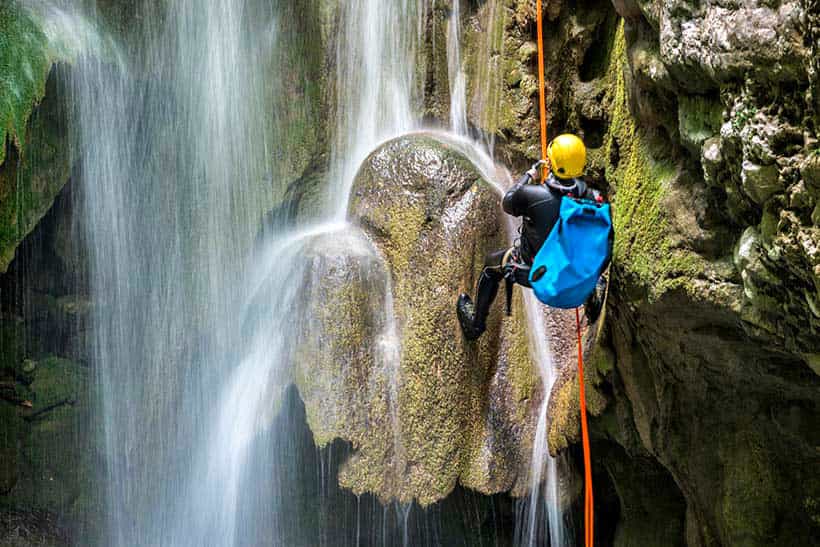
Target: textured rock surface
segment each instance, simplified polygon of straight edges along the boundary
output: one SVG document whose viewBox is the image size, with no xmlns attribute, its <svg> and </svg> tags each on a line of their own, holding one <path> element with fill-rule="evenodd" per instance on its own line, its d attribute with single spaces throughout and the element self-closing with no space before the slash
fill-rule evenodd
<svg viewBox="0 0 820 547">
<path fill-rule="evenodd" d="M 485 132 L 495 144 L 497 158 L 512 166 L 522 167 L 540 156 L 538 115 L 537 53 L 535 20 L 535 2 L 531 0 L 489 0 L 485 2 L 461 2 L 463 35 L 462 56 L 467 78 L 468 121 L 472 126 Z M 604 112 L 600 103 L 603 93 L 599 78 L 606 69 L 606 62 L 617 17 L 608 2 L 602 0 L 580 5 L 546 1 L 545 49 L 546 58 L 547 100 L 550 116 L 548 121 L 550 134 L 568 127 L 580 128 L 596 148 L 601 143 Z M 427 115 L 446 121 L 450 112 L 446 57 L 443 53 L 450 2 L 436 2 L 436 10 L 432 22 L 435 39 L 439 45 L 429 54 L 425 101 Z"/>
<path fill-rule="evenodd" d="M 102 457 L 94 443 L 91 374 L 88 363 L 86 338 L 90 305 L 85 292 L 84 255 L 72 228 L 76 221 L 72 188 L 68 185 L 57 198 L 55 204 L 18 248 L 16 257 L 0 280 L 0 347 L 0 459 L 0 521 L 10 526 L 7 530 L 0 529 L 0 543 L 14 545 L 65 544 L 68 537 L 90 533 L 100 512 L 94 482 Z"/>
<path fill-rule="evenodd" d="M 805 543 L 818 534 L 818 481 L 805 471 L 816 467 L 820 396 L 818 377 L 818 311 L 820 216 L 818 177 L 818 6 L 816 2 L 711 2 L 618 0 L 585 5 L 551 1 L 544 9 L 550 134 L 569 130 L 582 134 L 590 147 L 590 174 L 604 176 L 615 204 L 617 237 L 608 326 L 587 358 L 599 462 L 620 499 L 620 523 L 612 539 L 617 544 L 759 545 Z M 464 17 L 471 124 L 494 135 L 500 156 L 516 167 L 537 156 L 537 99 L 534 1 L 496 0 L 469 7 Z M 558 451 L 578 440 L 577 379 L 562 376 L 552 395 L 551 451 Z M 643 488 L 635 478 L 649 476 L 657 488 Z M 616 13 L 624 19 L 622 35 Z"/>
<path fill-rule="evenodd" d="M 608 323 L 602 346 L 589 357 L 590 379 L 611 402 L 593 423 L 599 464 L 606 469 L 620 500 L 620 523 L 614 539 L 615 544 L 782 545 L 810 543 L 818 533 L 817 502 L 820 482 L 809 470 L 818 466 L 820 383 L 816 370 L 818 316 L 816 312 L 818 227 L 813 213 L 817 198 L 813 180 L 817 145 L 814 113 L 807 90 L 811 53 L 806 46 L 803 7 L 795 4 L 727 7 L 720 4 L 659 3 L 615 6 L 627 19 L 624 34 L 615 33 L 607 71 L 602 77 L 605 131 L 601 149 L 592 151 L 592 169 L 604 171 L 615 204 L 617 237 Z M 552 449 L 558 449 L 577 438 L 575 411 L 554 414 Z M 553 408 L 561 410 L 571 386 L 563 382 L 553 394 Z M 645 489 L 633 478 L 642 474 L 653 477 L 657 489 Z"/>
<path fill-rule="evenodd" d="M 303 356 L 297 381 L 306 403 L 308 419 L 319 443 L 338 437 L 351 441 L 357 451 L 340 471 L 340 484 L 357 492 L 374 492 L 383 499 L 418 500 L 423 506 L 446 497 L 458 482 L 487 494 L 522 488 L 530 452 L 532 412 L 540 384 L 527 351 L 522 307 L 517 298 L 513 317 L 502 320 L 499 305 L 490 316 L 488 334 L 475 344 L 463 341 L 454 311 L 455 294 L 472 290 L 486 252 L 503 246 L 506 237 L 500 225 L 497 193 L 460 152 L 424 134 L 395 139 L 376 150 L 362 166 L 354 185 L 349 214 L 371 242 L 365 246 L 357 235 L 344 244 L 320 245 L 309 285 L 324 309 L 316 308 L 311 348 Z M 387 319 L 393 310 L 399 347 L 391 343 Z M 393 302 L 385 298 L 392 279 Z M 370 246 L 378 255 L 355 251 Z M 391 347 L 401 353 L 391 358 Z"/>
<path fill-rule="evenodd" d="M 4 272 L 12 260 L 17 246 L 49 209 L 56 195 L 68 179 L 70 166 L 70 153 L 67 144 L 67 123 L 61 100 L 56 97 L 37 107 L 46 94 L 58 95 L 56 77 L 48 78 L 56 56 L 38 22 L 15 0 L 0 5 L 0 272 Z"/>
<path fill-rule="evenodd" d="M 820 394 L 820 156 L 816 132 L 820 121 L 820 10 L 816 0 L 759 2 L 663 0 L 603 0 L 590 3 L 547 2 L 546 30 L 550 132 L 580 131 L 591 148 L 590 173 L 605 176 L 615 203 L 618 236 L 607 327 L 589 362 L 597 477 L 605 501 L 610 489 L 619 501 L 600 512 L 620 518 L 613 540 L 616 545 L 808 545 L 820 535 L 820 487 L 816 473 Z M 316 266 L 305 286 L 316 295 L 296 378 L 317 442 L 346 438 L 357 452 L 341 471 L 341 483 L 357 492 L 428 503 L 446 496 L 457 482 L 485 492 L 520 490 L 525 479 L 532 409 L 542 396 L 526 347 L 520 302 L 511 320 L 492 315 L 489 335 L 476 346 L 461 341 L 452 308 L 455 293 L 473 287 L 483 251 L 503 244 L 495 198 L 461 156 L 422 136 L 388 144 L 368 160 L 354 190 L 351 215 L 367 236 L 347 235 L 345 250 L 317 243 L 310 255 Z M 47 324 L 76 321 L 81 327 L 88 304 L 80 294 L 35 283 L 40 291 L 31 310 L 5 312 L 0 330 L 5 395 L 0 407 L 0 492 L 41 492 L 47 509 L 73 507 L 74 480 L 52 460 L 34 461 L 30 447 L 48 452 L 71 441 L 83 404 L 59 405 L 36 420 L 27 420 L 51 392 L 54 376 L 82 379 L 82 329 L 54 330 Z M 36 225 L 69 174 L 57 102 L 39 105 L 48 72 L 38 32 L 16 12 L 15 2 L 0 6 L 0 34 L 26 32 L 28 51 L 0 48 L 2 132 L 11 135 L 0 156 L 0 270 L 7 268 L 20 241 Z M 518 168 L 538 156 L 535 17 L 533 0 L 462 2 L 470 123 L 495 139 L 499 158 Z M 332 67 L 335 2 L 292 2 L 281 39 L 294 49 L 292 72 L 278 79 L 282 124 L 292 129 L 280 149 L 288 202 L 302 212 L 323 180 L 327 123 L 333 112 L 334 82 L 321 76 Z M 425 107 L 428 116 L 446 121 L 449 103 L 444 34 L 448 2 L 437 2 L 430 22 Z M 570 374 L 558 383 L 552 397 L 551 450 L 560 450 L 577 441 L 576 383 Z M 370 312 L 388 307 L 383 287 L 390 272 L 404 350 L 397 369 L 383 369 L 385 319 Z M 17 345 L 32 327 L 52 347 Z M 31 397 L 36 409 L 26 410 L 7 399 Z M 387 434 L 393 407 L 397 409 L 398 435 Z M 30 58 L 32 72 L 20 80 L 19 61 Z M 30 482 L 56 478 L 66 491 Z M 390 396 L 390 373 L 398 371 L 397 398 Z M 9 81 L 22 99 L 9 107 Z"/>
</svg>

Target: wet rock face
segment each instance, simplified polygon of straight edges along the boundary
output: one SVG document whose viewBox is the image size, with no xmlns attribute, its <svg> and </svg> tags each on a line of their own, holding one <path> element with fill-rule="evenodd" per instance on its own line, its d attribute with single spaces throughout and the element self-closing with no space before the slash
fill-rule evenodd
<svg viewBox="0 0 820 547">
<path fill-rule="evenodd" d="M 522 307 L 516 298 L 514 317 L 502 321 L 500 303 L 490 316 L 487 334 L 474 344 L 463 340 L 454 310 L 458 292 L 472 292 L 486 252 L 504 247 L 505 237 L 499 219 L 499 195 L 464 156 L 449 145 L 421 134 L 390 141 L 372 153 L 362 166 L 353 187 L 348 216 L 363 232 L 333 236 L 339 241 L 311 246 L 312 268 L 306 283 L 311 319 L 304 330 L 311 343 L 303 345 L 296 381 L 305 402 L 309 425 L 320 445 L 338 437 L 350 441 L 356 452 L 340 469 L 339 483 L 357 493 L 372 492 L 384 500 L 419 501 L 423 506 L 447 497 L 458 482 L 487 494 L 524 488 L 529 457 L 533 403 L 540 383 L 528 354 Z"/>
<path fill-rule="evenodd" d="M 654 459 L 647 472 L 662 482 L 656 506 L 668 507 L 666 515 L 656 514 L 657 523 L 682 521 L 686 545 L 758 545 L 807 543 L 818 531 L 816 503 L 820 482 L 803 471 L 816 466 L 820 395 L 816 356 L 820 341 L 816 311 L 818 225 L 812 216 L 819 195 L 812 181 L 817 145 L 814 113 L 808 88 L 813 44 L 806 40 L 805 5 L 793 3 L 728 5 L 724 3 L 640 2 L 615 5 L 626 19 L 622 54 L 617 36 L 610 66 L 616 66 L 606 98 L 609 126 L 604 146 L 604 168 L 615 202 L 617 241 L 608 333 L 602 338 L 613 357 L 613 371 L 604 374 L 603 391 L 611 390 L 610 407 L 593 423 L 600 436 L 601 464 L 609 469 L 624 508 L 651 504 L 652 493 L 625 484 L 631 467 Z M 647 532 L 624 511 L 618 537 L 639 537 Z M 610 450 L 613 441 L 627 453 Z"/>
<path fill-rule="evenodd" d="M 540 156 L 538 109 L 537 42 L 535 2 L 531 0 L 491 0 L 484 2 L 461 2 L 462 60 L 467 79 L 468 124 L 494 137 L 496 157 L 509 165 L 519 167 L 527 166 Z M 570 127 L 578 128 L 595 147 L 600 146 L 605 115 L 601 100 L 604 90 L 599 79 L 604 72 L 617 16 L 607 0 L 579 3 L 557 1 L 545 2 L 545 38 L 546 99 L 549 112 L 548 131 L 553 135 Z M 444 46 L 451 2 L 436 2 L 429 29 L 425 102 L 425 113 L 446 123 L 449 118 L 449 96 L 447 62 Z"/>
<path fill-rule="evenodd" d="M 93 389 L 87 351 L 87 339 L 91 304 L 86 293 L 85 277 L 86 261 L 78 241 L 72 237 L 71 226 L 77 221 L 73 189 L 69 184 L 58 196 L 53 207 L 17 249 L 16 257 L 0 280 L 0 347 L 0 520 L 7 522 L 34 520 L 42 526 L 55 526 L 55 533 L 71 535 L 72 539 L 90 536 L 101 511 L 95 488 L 96 471 L 103 458 L 94 442 Z M 24 540 L 14 528 L 4 530 L 0 526 L 0 543 Z M 33 525 L 31 532 L 35 538 L 41 532 Z"/>
<path fill-rule="evenodd" d="M 818 172 L 818 44 L 820 10 L 816 2 L 695 2 L 672 0 L 616 0 L 593 7 L 551 1 L 546 8 L 547 96 L 552 132 L 571 131 L 584 135 L 590 149 L 589 173 L 604 176 L 614 205 L 617 235 L 607 330 L 601 336 L 602 348 L 589 356 L 589 381 L 595 385 L 593 408 L 599 467 L 606 469 L 620 497 L 620 524 L 613 540 L 619 545 L 671 544 L 706 545 L 758 545 L 808 543 L 818 534 L 820 483 L 804 471 L 820 464 L 816 455 L 820 401 L 818 309 L 820 218 Z M 491 112 L 499 122 L 492 125 L 473 115 L 470 122 L 497 135 L 504 159 L 514 165 L 537 155 L 537 94 L 534 40 L 534 2 L 497 1 L 483 3 L 468 14 L 466 62 L 492 68 L 468 70 L 472 112 Z M 579 438 L 572 385 L 561 381 L 552 396 L 551 450 L 556 451 Z M 484 89 L 501 90 L 492 96 L 479 92 L 488 70 L 503 75 Z M 633 477 L 651 476 L 658 489 L 639 488 Z M 615 12 L 624 19 L 622 32 L 610 18 Z M 489 40 L 468 41 L 480 32 Z M 597 398 L 608 393 L 606 410 Z"/>
</svg>

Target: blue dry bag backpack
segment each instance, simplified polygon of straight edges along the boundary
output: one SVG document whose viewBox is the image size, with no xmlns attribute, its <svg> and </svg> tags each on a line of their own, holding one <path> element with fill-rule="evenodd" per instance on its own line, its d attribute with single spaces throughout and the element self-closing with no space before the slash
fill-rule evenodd
<svg viewBox="0 0 820 547">
<path fill-rule="evenodd" d="M 612 223 L 609 204 L 604 204 L 564 197 L 561 202 L 559 219 L 535 258 L 530 273 L 529 280 L 538 299 L 548 306 L 567 309 L 580 307 L 592 293 L 610 254 L 609 240 L 612 229 Z"/>
</svg>

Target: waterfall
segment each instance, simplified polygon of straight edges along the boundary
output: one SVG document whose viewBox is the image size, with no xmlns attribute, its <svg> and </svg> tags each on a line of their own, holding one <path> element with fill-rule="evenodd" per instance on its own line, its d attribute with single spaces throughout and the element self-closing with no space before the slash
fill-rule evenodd
<svg viewBox="0 0 820 547">
<path fill-rule="evenodd" d="M 416 128 L 420 122 L 418 113 L 422 96 L 422 79 L 417 75 L 420 65 L 418 58 L 419 45 L 423 37 L 428 7 L 427 0 L 352 0 L 341 3 L 340 27 L 342 31 L 337 44 L 336 55 L 337 76 L 336 125 L 331 157 L 329 196 L 330 209 L 337 220 L 346 217 L 348 196 L 357 170 L 365 158 L 380 142 Z"/>
<path fill-rule="evenodd" d="M 329 204 L 318 226 L 280 227 L 263 242 L 256 241 L 261 219 L 285 181 L 271 181 L 270 150 L 277 147 L 277 122 L 264 101 L 271 88 L 257 68 L 268 65 L 277 46 L 277 4 L 260 0 L 169 0 L 136 5 L 147 24 L 130 46 L 101 55 L 78 55 L 72 77 L 85 237 L 88 243 L 94 306 L 92 349 L 105 458 L 106 531 L 95 543 L 114 546 L 149 545 L 329 545 L 314 497 L 331 506 L 336 495 L 328 486 L 341 459 L 334 445 L 318 453 L 305 441 L 304 420 L 292 389 L 295 345 L 301 340 L 307 286 L 316 285 L 316 263 L 309 251 L 319 241 L 338 240 L 340 246 L 322 252 L 343 253 L 370 265 L 378 256 L 344 222 L 350 188 L 361 162 L 382 140 L 419 128 L 424 70 L 419 58 L 429 8 L 427 0 L 353 0 L 341 4 L 336 50 L 336 96 L 328 178 Z M 386 396 L 395 434 L 394 453 L 400 456 L 399 369 L 401 351 L 389 276 L 381 272 L 366 280 L 382 298 L 368 312 L 382 328 L 376 346 L 381 374 L 389 379 Z M 482 148 L 467 139 L 465 78 L 460 55 L 460 2 L 456 0 L 448 26 L 448 63 L 451 91 L 451 126 L 463 151 L 491 181 L 498 179 L 493 162 Z M 408 544 L 413 532 L 434 541 L 439 531 L 433 517 L 413 531 L 415 505 L 382 507 L 376 500 L 357 500 L 356 519 L 369 509 L 371 521 L 382 525 L 369 539 Z M 548 508 L 557 508 L 555 465 L 546 452 L 546 401 L 552 381 L 548 346 L 536 342 L 545 393 L 533 455 L 533 509 L 538 501 L 542 462 L 546 462 Z M 533 300 L 526 300 L 534 339 L 546 340 Z M 557 517 L 550 513 L 552 545 L 561 545 Z M 53 4 L 69 8 L 78 2 L 54 0 Z M 356 527 L 356 545 L 364 533 Z M 311 491 L 316 481 L 323 492 Z"/>
<path fill-rule="evenodd" d="M 276 428 L 275 423 L 285 404 L 287 386 L 293 381 L 293 364 L 299 350 L 307 345 L 313 347 L 317 359 L 323 349 L 315 344 L 319 337 L 311 313 L 315 308 L 323 276 L 327 273 L 320 262 L 344 260 L 360 265 L 372 294 L 382 294 L 387 278 L 371 245 L 344 224 L 326 224 L 277 238 L 259 255 L 246 280 L 246 298 L 235 315 L 243 333 L 243 347 L 237 354 L 240 360 L 225 383 L 210 415 L 212 425 L 191 471 L 189 484 L 179 500 L 172 545 L 193 547 L 208 544 L 224 546 L 266 543 L 277 545 L 312 544 L 318 531 L 295 525 L 284 516 L 291 491 L 280 463 L 283 458 L 298 461 L 301 452 L 290 448 L 288 439 L 294 434 L 290 427 Z M 374 296 L 371 308 L 362 311 L 385 325 L 383 347 L 376 352 L 388 368 L 392 365 L 394 343 L 388 306 L 376 305 L 381 301 Z M 270 476 L 263 480 L 248 471 L 252 468 Z M 332 407 L 335 402 L 330 398 L 324 403 Z"/>
<path fill-rule="evenodd" d="M 447 51 L 450 100 L 450 130 L 458 135 L 468 136 L 466 93 L 466 78 L 461 59 L 461 10 L 460 6 L 461 0 L 453 0 L 452 10 L 448 21 L 447 38 Z"/>
<path fill-rule="evenodd" d="M 210 416 L 211 428 L 203 436 L 182 497 L 173 513 L 176 525 L 171 544 L 195 546 L 210 543 L 227 546 L 266 543 L 277 545 L 333 543 L 321 522 L 313 525 L 303 522 L 307 517 L 288 505 L 287 498 L 310 487 L 291 483 L 282 462 L 307 459 L 304 448 L 291 443 L 299 431 L 292 425 L 276 426 L 276 415 L 288 412 L 285 390 L 293 380 L 296 348 L 305 343 L 305 337 L 319 341 L 313 319 L 302 316 L 316 305 L 313 292 L 320 283 L 320 261 L 339 254 L 369 266 L 371 293 L 383 296 L 381 306 L 361 311 L 383 326 L 374 348 L 381 375 L 388 379 L 387 398 L 395 435 L 394 454 L 401 454 L 397 401 L 400 346 L 393 309 L 390 279 L 373 261 L 380 260 L 374 250 L 361 242 L 345 222 L 347 196 L 360 163 L 384 138 L 404 132 L 418 124 L 414 106 L 420 92 L 415 75 L 416 52 L 426 8 L 423 2 L 388 3 L 364 0 L 341 5 L 341 19 L 337 47 L 337 122 L 331 151 L 329 204 L 324 221 L 314 227 L 291 234 L 274 234 L 253 258 L 254 265 L 241 284 L 245 289 L 241 310 L 229 312 L 232 317 L 241 317 L 243 343 L 235 358 Z M 329 511 L 321 506 L 336 487 L 331 462 L 319 459 L 320 479 L 319 505 L 300 509 L 323 514 Z M 339 243 L 315 256 L 317 245 L 335 240 Z M 329 393 L 324 405 L 332 415 L 337 403 Z M 249 471 L 254 468 L 269 476 L 262 480 Z M 328 459 L 333 455 L 332 448 L 326 451 Z"/>
<path fill-rule="evenodd" d="M 95 366 L 106 461 L 107 535 L 99 540 L 104 545 L 164 545 L 172 529 L 171 509 L 184 486 L 193 451 L 212 405 L 212 389 L 223 382 L 225 354 L 239 346 L 239 331 L 233 321 L 233 302 L 241 298 L 246 257 L 258 229 L 263 206 L 270 202 L 269 189 L 262 182 L 266 168 L 261 81 L 253 68 L 259 65 L 256 30 L 250 26 L 251 4 L 232 0 L 175 0 L 162 15 L 140 6 L 147 21 L 163 21 L 162 27 L 149 26 L 141 38 L 146 46 L 130 50 L 128 66 L 111 65 L 95 57 L 80 58 L 74 71 L 82 187 L 91 270 L 90 288 L 94 299 L 92 357 Z M 254 19 L 264 16 L 256 9 Z"/>
<path fill-rule="evenodd" d="M 571 545 L 571 540 L 566 535 L 563 513 L 560 506 L 560 490 L 559 461 L 551 456 L 548 449 L 548 418 L 549 398 L 556 378 L 555 365 L 545 324 L 545 318 L 542 308 L 532 292 L 527 292 L 524 299 L 526 314 L 530 330 L 531 353 L 536 361 L 543 388 L 543 399 L 539 410 L 530 468 L 530 493 L 526 503 L 520 508 L 517 526 L 517 545 L 531 547 L 540 546 L 547 531 L 550 547 L 562 547 Z M 547 530 L 543 526 L 546 512 Z"/>
</svg>

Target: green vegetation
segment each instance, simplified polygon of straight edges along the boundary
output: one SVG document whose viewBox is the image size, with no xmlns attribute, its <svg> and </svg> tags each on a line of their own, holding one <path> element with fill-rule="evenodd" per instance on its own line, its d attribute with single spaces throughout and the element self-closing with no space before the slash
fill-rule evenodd
<svg viewBox="0 0 820 547">
<path fill-rule="evenodd" d="M 620 272 L 632 277 L 647 289 L 652 298 L 697 276 L 701 266 L 697 255 L 674 246 L 669 236 L 669 224 L 664 197 L 677 174 L 675 166 L 667 161 L 654 158 L 649 149 L 648 139 L 639 129 L 630 111 L 624 72 L 627 62 L 624 32 L 622 23 L 617 32 L 608 76 L 609 84 L 606 100 L 611 111 L 611 126 L 605 142 L 607 164 L 607 179 L 615 189 L 614 206 L 615 243 L 614 264 Z"/>
<path fill-rule="evenodd" d="M 45 35 L 29 13 L 15 1 L 0 4 L 0 272 L 5 271 L 14 257 L 17 246 L 43 216 L 68 178 L 70 166 L 70 150 L 66 143 L 67 135 L 65 116 L 60 101 L 56 100 L 40 104 L 52 84 L 48 77 L 53 61 L 53 55 Z"/>
<path fill-rule="evenodd" d="M 28 122 L 26 140 L 28 151 L 21 157 L 14 151 L 15 161 L 9 161 L 0 167 L 0 272 L 5 271 L 12 260 L 18 245 L 49 209 L 55 198 L 69 177 L 71 158 L 64 113 L 60 101 L 46 101 L 38 109 L 37 113 Z"/>
<path fill-rule="evenodd" d="M 44 97 L 47 78 L 52 64 L 46 37 L 27 12 L 15 0 L 0 5 L 0 144 L 0 166 L 5 162 L 7 139 L 22 151 L 26 136 L 27 124 L 34 108 Z"/>
</svg>

